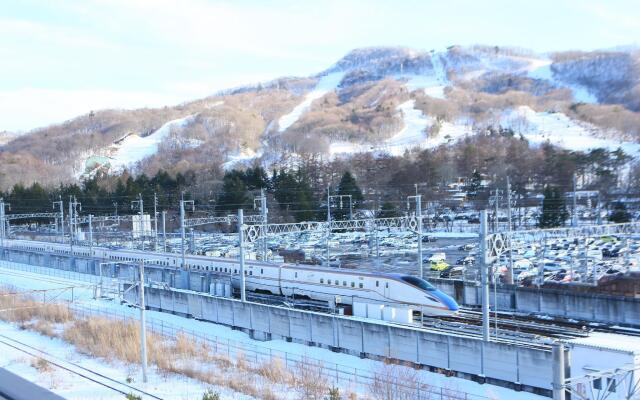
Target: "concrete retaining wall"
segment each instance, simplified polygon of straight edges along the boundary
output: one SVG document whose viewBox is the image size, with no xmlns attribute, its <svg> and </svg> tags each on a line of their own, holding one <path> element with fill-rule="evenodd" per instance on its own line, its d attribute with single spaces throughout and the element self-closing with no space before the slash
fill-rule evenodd
<svg viewBox="0 0 640 400">
<path fill-rule="evenodd" d="M 537 348 L 527 348 L 508 343 L 484 342 L 480 339 L 427 331 L 423 329 L 389 324 L 385 322 L 311 312 L 255 303 L 243 303 L 238 300 L 215 297 L 211 295 L 167 288 L 147 287 L 145 294 L 148 308 L 164 311 L 173 312 L 200 319 L 226 325 L 245 331 L 253 337 L 292 340 L 297 342 L 319 346 L 363 357 L 378 358 L 388 357 L 398 360 L 450 371 L 466 375 L 482 377 L 492 381 L 515 382 L 531 388 L 547 390 L 551 389 L 552 373 L 552 357 L 550 351 Z M 124 293 L 128 301 L 135 303 L 138 298 L 137 288 Z"/>
<path fill-rule="evenodd" d="M 610 324 L 640 327 L 640 300 L 628 297 L 594 294 L 576 293 L 568 290 L 550 289 L 524 288 L 511 285 L 498 286 L 496 293 L 498 309 L 505 311 L 515 311 L 523 313 L 544 314 L 552 316 Z M 431 279 L 432 283 L 445 292 L 455 298 L 458 303 L 467 306 L 481 306 L 481 289 L 477 283 L 443 279 Z M 490 301 L 494 305 L 494 289 L 492 285 Z M 456 290 L 456 285 L 463 285 L 463 290 Z"/>
</svg>

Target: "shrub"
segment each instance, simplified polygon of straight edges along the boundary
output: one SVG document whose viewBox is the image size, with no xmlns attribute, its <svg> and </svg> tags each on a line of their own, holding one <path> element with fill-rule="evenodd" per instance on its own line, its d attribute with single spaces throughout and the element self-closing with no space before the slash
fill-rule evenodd
<svg viewBox="0 0 640 400">
<path fill-rule="evenodd" d="M 220 396 L 219 393 L 215 392 L 211 389 L 209 389 L 203 394 L 202 399 L 203 400 L 220 400 Z"/>
</svg>

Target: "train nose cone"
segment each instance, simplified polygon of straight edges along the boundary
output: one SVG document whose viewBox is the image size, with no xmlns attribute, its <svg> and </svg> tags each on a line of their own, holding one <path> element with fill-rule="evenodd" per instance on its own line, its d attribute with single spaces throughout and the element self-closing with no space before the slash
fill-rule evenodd
<svg viewBox="0 0 640 400">
<path fill-rule="evenodd" d="M 453 298 L 446 294 L 440 291 L 436 291 L 434 294 L 442 304 L 446 306 L 450 311 L 455 312 L 459 310 L 459 306 L 455 300 Z"/>
</svg>

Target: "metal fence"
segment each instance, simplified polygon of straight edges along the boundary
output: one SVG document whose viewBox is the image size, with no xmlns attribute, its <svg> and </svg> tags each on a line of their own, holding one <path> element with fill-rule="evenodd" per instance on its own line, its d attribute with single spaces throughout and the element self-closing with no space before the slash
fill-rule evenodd
<svg viewBox="0 0 640 400">
<path fill-rule="evenodd" d="M 341 388 L 346 387 L 356 388 L 365 391 L 377 384 L 390 389 L 397 393 L 411 394 L 416 400 L 489 400 L 489 397 L 465 392 L 445 387 L 439 387 L 424 383 L 425 376 L 418 378 L 415 385 L 410 385 L 398 378 L 394 368 L 412 368 L 403 366 L 391 367 L 385 371 L 371 371 L 318 359 L 304 355 L 287 352 L 262 346 L 258 346 L 193 330 L 158 319 L 146 316 L 146 322 L 147 330 L 163 337 L 172 338 L 182 335 L 196 343 L 206 344 L 212 353 L 232 359 L 242 358 L 253 369 L 257 369 L 266 365 L 271 365 L 278 360 L 290 371 L 295 374 L 296 370 L 306 368 L 315 368 L 317 372 L 321 374 L 330 386 Z M 138 319 L 131 313 L 70 303 L 69 308 L 77 315 L 84 317 L 93 317 L 97 316 L 129 322 L 137 323 Z M 419 377 L 420 371 L 416 371 Z"/>
</svg>

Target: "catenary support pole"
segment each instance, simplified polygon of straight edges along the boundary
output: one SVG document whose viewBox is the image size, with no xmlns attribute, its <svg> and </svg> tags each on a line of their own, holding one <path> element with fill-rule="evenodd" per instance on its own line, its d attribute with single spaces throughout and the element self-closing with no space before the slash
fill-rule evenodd
<svg viewBox="0 0 640 400">
<path fill-rule="evenodd" d="M 245 278 L 244 239 L 243 224 L 243 210 L 238 208 L 238 224 L 239 246 L 240 275 L 240 289 L 241 301 L 244 302 L 246 301 Z"/>
<path fill-rule="evenodd" d="M 331 228 L 331 224 L 330 201 L 330 187 L 331 186 L 327 185 L 327 221 L 326 244 L 326 258 L 327 266 L 330 266 L 330 244 Z"/>
<path fill-rule="evenodd" d="M 167 250 L 166 230 L 166 211 L 162 211 L 162 221 L 163 241 L 163 251 L 166 252 Z"/>
<path fill-rule="evenodd" d="M 510 179 L 507 175 L 507 203 L 508 207 L 507 212 L 508 223 L 509 241 L 510 242 L 508 255 L 509 257 L 508 271 L 507 284 L 514 284 L 513 257 L 513 253 L 511 244 L 512 220 L 512 205 L 511 188 Z"/>
<path fill-rule="evenodd" d="M 141 359 L 143 382 L 146 383 L 147 381 L 147 356 L 146 333 L 145 306 L 144 287 L 145 289 L 144 280 L 144 261 L 141 261 L 139 265 L 139 274 L 140 281 L 139 288 L 140 326 L 141 354 Z"/>
<path fill-rule="evenodd" d="M 482 302 L 482 332 L 484 341 L 489 341 L 490 339 L 489 330 L 490 332 L 489 309 L 490 293 L 488 275 L 488 267 L 487 263 L 488 259 L 487 238 L 488 233 L 487 224 L 487 211 L 483 209 L 480 213 L 480 244 L 478 264 L 481 274 Z"/>
<path fill-rule="evenodd" d="M 154 193 L 154 251 L 158 251 L 158 221 L 157 204 L 158 206 L 157 196 L 155 192 Z"/>
<path fill-rule="evenodd" d="M 564 346 L 562 342 L 555 342 L 552 347 L 553 365 L 553 380 L 552 384 L 553 392 L 553 400 L 565 400 L 565 390 L 564 386 L 565 380 L 565 363 Z"/>
<path fill-rule="evenodd" d="M 181 266 L 183 270 L 186 269 L 185 254 L 185 219 L 184 196 L 184 192 L 182 195 L 180 202 L 180 222 L 181 244 Z"/>
<path fill-rule="evenodd" d="M 93 249 L 93 230 L 92 219 L 93 215 L 89 213 L 88 218 L 88 222 L 89 238 L 89 243 L 90 255 L 93 256 L 92 247 Z"/>
<path fill-rule="evenodd" d="M 420 276 L 422 278 L 424 278 L 423 263 L 423 250 L 422 243 L 423 233 L 422 214 L 421 199 L 421 195 L 416 195 L 416 214 L 418 226 L 418 260 Z"/>
<path fill-rule="evenodd" d="M 267 261 L 267 238 L 266 233 L 267 229 L 266 229 L 268 222 L 268 215 L 267 200 L 265 191 L 262 187 L 261 192 L 261 209 L 263 228 L 263 236 L 262 240 L 263 250 L 262 248 L 263 256 L 263 261 Z"/>
</svg>

